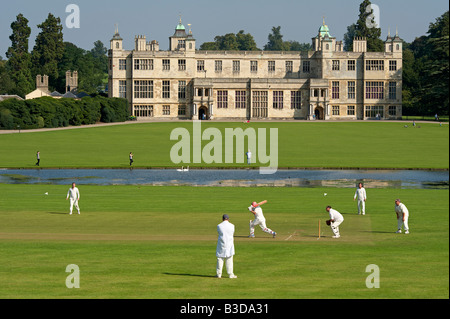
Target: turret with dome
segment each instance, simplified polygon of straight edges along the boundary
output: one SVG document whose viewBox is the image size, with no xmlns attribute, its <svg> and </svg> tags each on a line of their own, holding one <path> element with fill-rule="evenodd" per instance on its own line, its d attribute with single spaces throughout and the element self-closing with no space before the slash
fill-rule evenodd
<svg viewBox="0 0 450 319">
<path fill-rule="evenodd" d="M 192 35 L 192 31 L 190 29 L 188 34 L 187 32 L 186 34 L 186 29 L 184 25 L 183 26 L 181 18 L 180 16 L 179 22 L 175 29 L 175 33 L 169 39 L 170 46 L 169 50 L 172 51 L 195 51 L 195 40 Z"/>
<path fill-rule="evenodd" d="M 325 50 L 330 51 L 343 51 L 343 48 L 342 41 L 336 41 L 335 37 L 331 36 L 329 27 L 327 26 L 325 22 L 325 18 L 323 18 L 323 22 L 318 31 L 318 35 L 316 37 L 312 38 L 312 42 L 313 50 L 316 51 L 320 51 Z"/>
</svg>

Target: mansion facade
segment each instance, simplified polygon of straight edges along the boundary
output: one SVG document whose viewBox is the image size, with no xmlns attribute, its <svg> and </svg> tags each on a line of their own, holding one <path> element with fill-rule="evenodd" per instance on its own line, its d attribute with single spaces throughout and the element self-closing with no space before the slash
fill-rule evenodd
<svg viewBox="0 0 450 319">
<path fill-rule="evenodd" d="M 198 51 L 191 30 L 187 31 L 180 21 L 169 41 L 169 50 L 161 51 L 157 41 L 147 41 L 145 36 L 136 36 L 134 50 L 124 50 L 123 41 L 117 29 L 110 42 L 109 59 L 109 78 L 108 91 L 109 97 L 122 97 L 129 101 L 131 115 L 139 119 L 159 118 L 174 119 L 237 119 L 241 120 L 264 119 L 340 120 L 400 119 L 402 115 L 402 41 L 397 34 L 386 39 L 384 52 L 367 52 L 367 41 L 363 38 L 354 38 L 352 52 L 344 51 L 342 42 L 331 36 L 328 27 L 323 23 L 316 37 L 312 38 L 312 50 L 307 52 L 281 51 Z"/>
</svg>

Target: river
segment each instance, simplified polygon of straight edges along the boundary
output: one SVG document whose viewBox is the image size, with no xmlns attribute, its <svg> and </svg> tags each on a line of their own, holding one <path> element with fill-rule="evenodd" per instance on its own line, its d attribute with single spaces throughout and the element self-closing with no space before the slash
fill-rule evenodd
<svg viewBox="0 0 450 319">
<path fill-rule="evenodd" d="M 174 185 L 248 187 L 264 186 L 275 187 L 355 187 L 360 180 L 367 188 L 397 188 L 404 189 L 408 188 L 425 189 L 449 189 L 449 171 L 395 170 L 278 170 L 275 174 L 267 175 L 259 175 L 259 170 L 247 169 L 190 169 L 186 171 L 180 171 L 176 169 L 28 169 L 24 170 L 10 169 L 0 169 L 0 183 L 11 184 L 44 184 L 65 185 L 74 182 L 78 184 L 107 185 L 143 185 L 166 186 Z"/>
</svg>

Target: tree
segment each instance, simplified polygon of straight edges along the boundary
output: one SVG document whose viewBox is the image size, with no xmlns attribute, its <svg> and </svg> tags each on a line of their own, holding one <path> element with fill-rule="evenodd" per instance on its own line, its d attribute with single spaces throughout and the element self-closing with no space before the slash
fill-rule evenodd
<svg viewBox="0 0 450 319">
<path fill-rule="evenodd" d="M 235 51 L 239 50 L 238 41 L 237 43 L 236 35 L 232 33 L 230 33 L 223 36 L 216 36 L 214 40 L 217 44 L 218 51 L 219 50 L 224 50 Z"/>
<path fill-rule="evenodd" d="M 287 51 L 291 48 L 289 44 L 284 42 L 283 40 L 283 36 L 281 34 L 281 26 L 277 26 L 279 27 L 272 27 L 272 33 L 269 34 L 268 39 L 268 43 L 264 46 L 264 50 L 269 51 Z"/>
<path fill-rule="evenodd" d="M 31 33 L 31 29 L 28 25 L 28 20 L 21 14 L 19 14 L 16 19 L 11 25 L 12 33 L 10 37 L 11 45 L 8 49 L 6 56 L 8 60 L 6 64 L 6 70 L 9 74 L 9 78 L 8 85 L 12 91 L 7 93 L 16 94 L 23 97 L 27 94 L 32 91 L 34 86 L 30 69 L 31 65 L 31 57 L 28 51 L 28 45 L 29 37 Z M 6 85 L 6 76 L 3 74 L 3 85 Z"/>
<path fill-rule="evenodd" d="M 58 72 L 58 62 L 62 59 L 64 52 L 64 47 L 61 21 L 59 17 L 58 18 L 49 13 L 48 18 L 43 23 L 37 26 L 42 30 L 37 36 L 32 53 L 32 61 L 34 69 L 34 75 L 39 74 L 45 74 L 49 76 L 49 80 L 51 87 L 56 87 L 59 75 Z"/>
<path fill-rule="evenodd" d="M 253 36 L 249 33 L 245 34 L 244 31 L 245 30 L 241 30 L 236 34 L 236 38 L 238 45 L 239 50 L 244 51 L 257 51 L 260 49 L 258 49 L 255 41 Z"/>
<path fill-rule="evenodd" d="M 289 45 L 289 51 L 308 51 L 312 50 L 312 45 L 309 43 L 300 43 L 297 41 L 286 41 L 287 45 Z"/>
<path fill-rule="evenodd" d="M 281 27 L 280 26 L 276 27 L 272 27 L 272 33 L 268 37 L 268 43 L 264 46 L 264 50 L 271 51 L 308 51 L 312 49 L 311 44 L 307 43 L 300 43 L 297 41 L 283 41 L 283 36 L 281 33 Z"/>
<path fill-rule="evenodd" d="M 200 50 L 214 50 L 237 51 L 252 51 L 259 50 L 256 45 L 254 38 L 250 33 L 244 33 L 244 30 L 240 30 L 237 34 L 231 33 L 226 34 L 222 36 L 217 36 L 214 38 L 214 42 L 205 42 L 200 46 Z"/>
<path fill-rule="evenodd" d="M 353 41 L 356 35 L 356 25 L 354 22 L 353 24 L 347 27 L 347 31 L 344 35 L 344 40 L 343 38 L 344 44 L 344 51 L 345 51 L 349 52 L 353 50 Z"/>
<path fill-rule="evenodd" d="M 14 91 L 15 86 L 10 76 L 10 72 L 8 72 L 6 65 L 7 65 L 7 61 L 2 59 L 1 55 L 0 57 L 0 95 L 3 94 L 10 94 Z"/>
<path fill-rule="evenodd" d="M 418 95 L 417 93 L 420 89 L 420 82 L 418 68 L 417 70 L 418 63 L 415 58 L 413 51 L 409 48 L 412 46 L 404 42 L 403 45 L 402 78 L 403 76 L 402 87 L 402 93 L 403 115 L 417 115 Z"/>
<path fill-rule="evenodd" d="M 218 50 L 217 43 L 215 42 L 204 42 L 200 47 L 199 49 L 202 50 Z"/>
<path fill-rule="evenodd" d="M 78 91 L 90 94 L 98 93 L 98 89 L 102 86 L 108 72 L 107 67 L 107 59 L 105 64 L 105 59 L 106 55 L 102 55 L 103 50 L 101 50 L 102 45 L 100 41 L 96 41 L 94 44 L 94 48 L 89 51 L 84 50 L 69 42 L 64 42 L 64 50 L 62 58 L 59 61 L 57 66 L 59 75 L 58 80 L 55 85 L 55 89 L 60 92 L 65 92 L 65 74 L 67 70 L 78 71 Z"/>
<path fill-rule="evenodd" d="M 356 37 L 363 37 L 367 39 L 367 48 L 368 52 L 384 52 L 384 42 L 380 39 L 381 35 L 381 29 L 376 25 L 375 20 L 373 14 L 373 9 L 369 10 L 368 9 L 371 4 L 370 0 L 365 0 L 360 4 L 359 11 L 359 16 L 357 22 L 347 27 L 347 32 L 344 36 L 344 46 L 347 51 L 351 51 L 353 48 L 353 39 Z"/>
<path fill-rule="evenodd" d="M 428 35 L 425 45 L 425 52 L 429 54 L 425 56 L 423 79 L 423 93 L 421 98 L 421 102 L 425 108 L 424 112 L 429 113 L 449 114 L 449 49 L 449 13 L 448 11 L 438 18 L 435 23 L 431 23 L 428 31 Z"/>
<path fill-rule="evenodd" d="M 95 62 L 97 68 L 101 71 L 105 73 L 108 73 L 108 64 L 107 49 L 104 45 L 100 40 L 97 40 L 94 44 L 94 48 L 90 50 L 90 54 L 91 54 Z"/>
<path fill-rule="evenodd" d="M 430 23 L 427 36 L 422 36 L 418 37 L 409 45 L 404 43 L 403 56 L 403 96 L 404 114 L 411 115 L 433 115 L 437 113 L 440 115 L 448 115 L 449 109 L 449 91 L 448 87 L 449 79 L 449 13 L 448 11 L 436 19 L 435 23 Z"/>
</svg>

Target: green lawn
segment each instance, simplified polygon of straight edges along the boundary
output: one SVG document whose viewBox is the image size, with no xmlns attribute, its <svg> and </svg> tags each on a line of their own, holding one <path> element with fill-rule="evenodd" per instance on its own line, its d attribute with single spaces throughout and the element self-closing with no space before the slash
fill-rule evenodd
<svg viewBox="0 0 450 319">
<path fill-rule="evenodd" d="M 0 185 L 0 298 L 165 298 L 276 299 L 381 298 L 449 298 L 449 190 L 368 189 L 367 216 L 355 215 L 356 206 L 352 199 L 354 190 L 346 188 L 265 188 L 113 186 L 80 185 L 82 215 L 68 215 L 68 202 L 64 200 L 68 186 L 46 185 Z M 214 278 L 215 270 L 216 227 L 223 213 L 228 213 L 236 228 L 235 280 Z M 269 200 L 263 207 L 268 226 L 279 233 L 275 240 L 257 229 L 255 239 L 247 239 L 250 214 L 246 209 L 251 200 Z M 393 207 L 396 197 L 401 198 L 410 210 L 410 235 L 394 234 L 396 223 Z M 345 220 L 341 227 L 342 238 L 336 240 L 331 238 L 331 231 L 324 223 L 328 216 L 325 210 L 327 204 L 343 213 Z M 80 289 L 67 289 L 65 267 L 74 263 L 80 267 Z M 366 267 L 374 263 L 380 268 L 380 289 L 366 288 Z M 322 236 L 318 241 L 318 223 L 321 219 Z"/>
<path fill-rule="evenodd" d="M 278 128 L 278 168 L 366 168 L 449 169 L 449 125 L 440 126 L 435 123 L 420 124 L 420 128 L 404 127 L 405 123 L 393 122 L 371 122 L 333 123 L 257 122 L 248 124 L 242 123 L 202 122 L 202 131 L 208 128 L 218 128 L 222 134 L 223 139 L 217 140 L 225 148 L 224 133 L 226 128 L 239 128 L 246 129 L 250 127 L 255 129 L 266 128 L 268 141 L 270 128 Z M 128 159 L 129 151 L 134 153 L 134 166 L 143 168 L 188 166 L 193 167 L 246 167 L 239 163 L 225 164 L 225 151 L 219 163 L 193 163 L 193 151 L 190 152 L 190 163 L 173 163 L 170 158 L 170 150 L 178 141 L 170 141 L 170 134 L 174 128 L 182 127 L 192 131 L 192 122 L 140 123 L 126 125 L 45 132 L 0 135 L 0 168 L 33 168 L 35 163 L 35 154 L 38 149 L 41 153 L 41 167 L 54 168 L 124 168 L 129 166 Z M 264 151 L 272 155 L 269 149 L 258 148 L 260 152 Z M 253 150 L 254 158 L 259 156 L 257 151 Z M 257 163 L 255 167 L 269 165 Z M 241 150 L 246 153 L 247 145 Z M 203 146 L 211 142 L 206 140 Z"/>
</svg>

